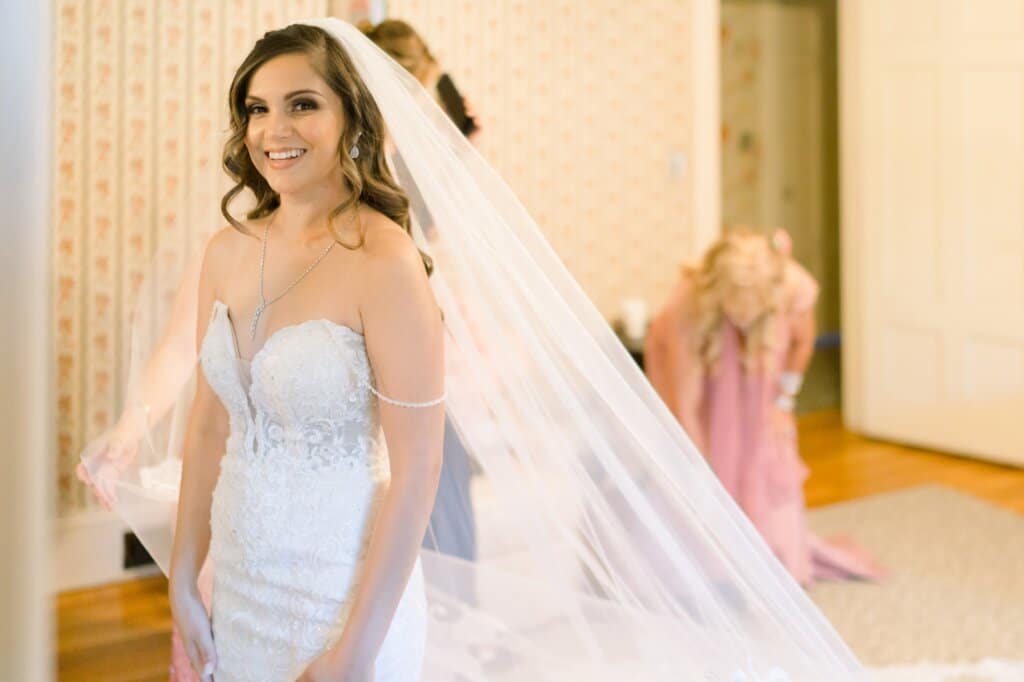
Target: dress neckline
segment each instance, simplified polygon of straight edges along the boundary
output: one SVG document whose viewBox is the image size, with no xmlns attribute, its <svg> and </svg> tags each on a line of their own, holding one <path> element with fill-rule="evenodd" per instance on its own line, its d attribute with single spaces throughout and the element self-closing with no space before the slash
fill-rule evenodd
<svg viewBox="0 0 1024 682">
<path fill-rule="evenodd" d="M 237 334 L 231 319 L 231 314 L 229 306 L 219 299 L 214 299 L 214 306 L 223 311 L 224 322 L 227 326 L 231 338 L 234 357 L 239 362 L 252 366 L 276 337 L 287 330 L 292 331 L 317 323 L 321 323 L 353 336 L 365 343 L 365 336 L 348 326 L 325 318 L 315 318 L 296 323 L 285 325 L 275 330 L 266 337 L 259 349 L 249 358 L 245 358 L 240 353 Z"/>
</svg>

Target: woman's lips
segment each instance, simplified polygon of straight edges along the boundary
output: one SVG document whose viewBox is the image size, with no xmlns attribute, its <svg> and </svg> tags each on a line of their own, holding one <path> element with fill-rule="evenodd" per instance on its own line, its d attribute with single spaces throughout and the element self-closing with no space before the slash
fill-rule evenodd
<svg viewBox="0 0 1024 682">
<path fill-rule="evenodd" d="M 270 152 L 266 152 L 265 155 L 269 167 L 276 170 L 285 169 L 297 164 L 305 155 L 306 150 L 299 150 L 300 153 L 296 156 L 280 159 L 275 159 L 270 157 Z"/>
</svg>

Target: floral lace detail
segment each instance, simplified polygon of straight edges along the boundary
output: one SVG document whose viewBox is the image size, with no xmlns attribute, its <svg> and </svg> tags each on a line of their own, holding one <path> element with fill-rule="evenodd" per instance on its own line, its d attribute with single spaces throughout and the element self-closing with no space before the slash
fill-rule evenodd
<svg viewBox="0 0 1024 682">
<path fill-rule="evenodd" d="M 212 619 L 218 657 L 217 681 L 276 682 L 295 679 L 312 659 L 331 646 L 342 633 L 377 505 L 389 479 L 387 454 L 378 419 L 377 400 L 370 390 L 372 374 L 361 334 L 321 319 L 277 330 L 248 365 L 239 356 L 226 306 L 217 302 L 200 354 L 206 378 L 229 412 L 231 429 L 212 501 L 210 555 L 215 563 Z M 418 680 L 425 646 L 426 604 L 421 570 L 417 565 L 378 657 L 376 680 L 403 681 Z"/>
</svg>

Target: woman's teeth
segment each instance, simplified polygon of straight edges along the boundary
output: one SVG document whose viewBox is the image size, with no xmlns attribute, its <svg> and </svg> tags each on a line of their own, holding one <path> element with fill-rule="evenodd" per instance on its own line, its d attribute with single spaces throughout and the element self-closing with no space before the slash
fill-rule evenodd
<svg viewBox="0 0 1024 682">
<path fill-rule="evenodd" d="M 306 151 L 302 149 L 294 149 L 281 152 L 268 152 L 269 158 L 273 160 L 281 160 L 300 157 Z"/>
</svg>

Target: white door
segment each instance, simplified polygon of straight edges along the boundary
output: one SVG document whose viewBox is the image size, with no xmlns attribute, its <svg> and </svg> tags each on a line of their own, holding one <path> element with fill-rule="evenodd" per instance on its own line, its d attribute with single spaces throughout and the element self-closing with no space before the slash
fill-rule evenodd
<svg viewBox="0 0 1024 682">
<path fill-rule="evenodd" d="M 873 436 L 974 456 L 1024 465 L 1024 0 L 859 0 L 840 3 L 841 159 L 844 362 L 844 415 L 850 427 Z"/>
</svg>

